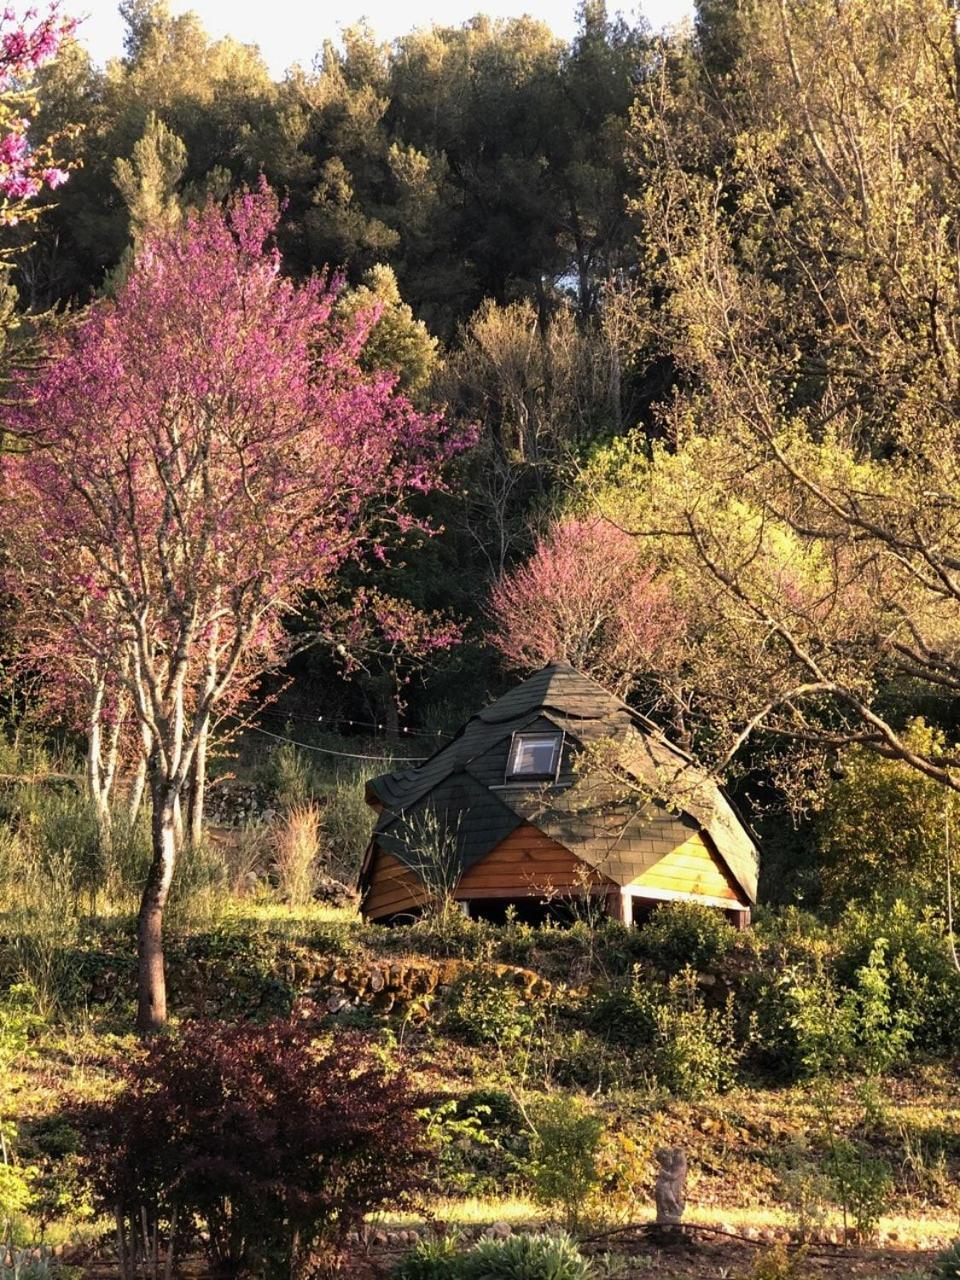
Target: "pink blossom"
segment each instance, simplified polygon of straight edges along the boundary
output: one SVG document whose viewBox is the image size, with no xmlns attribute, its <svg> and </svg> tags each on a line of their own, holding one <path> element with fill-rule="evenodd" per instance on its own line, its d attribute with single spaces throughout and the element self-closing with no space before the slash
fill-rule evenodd
<svg viewBox="0 0 960 1280">
<path fill-rule="evenodd" d="M 658 580 L 654 567 L 644 563 L 636 540 L 606 520 L 568 518 L 553 525 L 538 541 L 529 559 L 502 579 L 490 594 L 489 609 L 494 626 L 490 638 L 513 667 L 530 670 L 557 660 L 567 661 L 619 692 L 627 692 L 642 671 L 668 665 L 685 629 L 683 617 L 666 584 Z"/>
<path fill-rule="evenodd" d="M 436 415 L 416 411 L 388 378 L 364 372 L 360 360 L 366 329 L 336 310 L 337 285 L 322 276 L 298 285 L 280 274 L 272 240 L 281 212 L 276 197 L 264 186 L 230 204 L 191 215 L 185 228 L 152 237 L 114 300 L 101 301 L 56 342 L 45 365 L 16 379 L 5 423 L 36 446 L 3 456 L 5 561 L 0 582 L 17 603 L 22 647 L 51 690 L 51 705 L 74 708 L 79 721 L 97 687 L 126 700 L 145 724 L 180 725 L 239 699 L 259 673 L 282 659 L 289 645 L 283 621 L 309 590 L 335 594 L 343 569 L 387 557 L 396 528 L 430 529 L 410 507 L 411 494 L 440 486 L 445 462 L 469 443 Z M 447 643 L 454 625 L 381 605 L 375 619 L 391 646 Z M 146 696 L 132 673 L 137 669 L 154 673 Z M 133 703 L 137 689 L 154 703 Z"/>
</svg>

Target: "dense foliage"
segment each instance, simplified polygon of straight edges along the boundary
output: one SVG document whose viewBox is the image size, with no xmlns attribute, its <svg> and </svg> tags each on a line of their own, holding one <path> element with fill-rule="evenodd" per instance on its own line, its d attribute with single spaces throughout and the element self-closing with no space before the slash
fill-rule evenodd
<svg viewBox="0 0 960 1280">
<path fill-rule="evenodd" d="M 570 43 L 528 17 L 432 27 L 384 45 L 363 25 L 277 80 L 252 47 L 213 37 L 160 0 L 128 0 L 124 57 L 94 68 L 59 13 L 0 21 L 0 251 L 20 294 L 3 297 L 3 729 L 0 739 L 0 1239 L 24 1245 L 65 1223 L 102 1247 L 117 1225 L 121 1268 L 156 1276 L 203 1249 L 218 1272 L 293 1277 L 336 1266 L 346 1248 L 377 1250 L 381 1211 L 414 1208 L 432 1223 L 397 1267 L 398 1280 L 575 1280 L 619 1271 L 562 1236 L 494 1230 L 476 1246 L 442 1231 L 464 1198 L 515 1195 L 532 1220 L 589 1234 L 634 1220 L 653 1195 L 656 1150 L 683 1145 L 702 1206 L 771 1210 L 804 1240 L 868 1241 L 898 1213 L 956 1222 L 960 1147 L 952 1089 L 960 1043 L 960 961 L 957 950 L 960 639 L 960 323 L 960 26 L 947 0 L 699 0 L 695 25 L 657 37 L 586 0 Z M 672 901 L 629 927 L 559 893 L 544 924 L 467 918 L 451 899 L 452 842 L 414 812 L 423 874 L 443 908 L 387 930 L 359 920 L 353 891 L 372 827 L 366 780 L 407 758 L 421 760 L 516 675 L 560 658 L 597 677 L 726 783 L 761 835 L 761 901 L 750 929 L 736 932 L 717 909 Z M 759 1254 L 751 1280 L 801 1280 L 804 1255 Z M 144 1045 L 128 1037 L 140 949 L 140 1029 L 156 1033 L 170 1001 L 173 1031 Z M 930 1249 L 929 1273 L 955 1277 L 958 1257 L 942 1240 Z M 64 1076 L 95 1103 L 63 1107 Z"/>
<path fill-rule="evenodd" d="M 416 1097 L 404 1076 L 387 1074 L 355 1036 L 317 1042 L 306 1026 L 273 1021 L 255 1025 L 192 1024 L 175 1038 L 157 1040 L 127 1071 L 120 1096 L 83 1117 L 94 1136 L 88 1171 L 98 1200 L 126 1231 L 130 1267 L 143 1247 L 141 1219 L 164 1238 L 161 1247 L 176 1256 L 178 1248 L 192 1244 L 193 1218 L 201 1222 L 211 1264 L 224 1272 L 287 1276 L 303 1271 L 310 1254 L 338 1253 L 349 1231 L 357 1229 L 368 1212 L 397 1202 L 421 1184 L 430 1150 L 416 1114 Z"/>
</svg>

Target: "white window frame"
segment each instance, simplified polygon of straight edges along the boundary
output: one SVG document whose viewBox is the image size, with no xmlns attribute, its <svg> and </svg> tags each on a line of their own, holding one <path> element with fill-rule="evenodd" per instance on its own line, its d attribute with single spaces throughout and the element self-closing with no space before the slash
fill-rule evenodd
<svg viewBox="0 0 960 1280">
<path fill-rule="evenodd" d="M 505 777 L 506 783 L 525 782 L 556 782 L 562 758 L 565 735 L 562 731 L 540 730 L 522 730 L 513 732 Z M 519 772 L 515 770 L 515 763 L 524 739 L 538 739 L 552 742 L 553 754 L 550 772 Z"/>
</svg>

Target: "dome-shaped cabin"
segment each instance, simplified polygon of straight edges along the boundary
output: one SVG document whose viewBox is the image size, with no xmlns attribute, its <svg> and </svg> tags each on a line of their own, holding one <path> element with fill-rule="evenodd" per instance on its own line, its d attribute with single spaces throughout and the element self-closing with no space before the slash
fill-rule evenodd
<svg viewBox="0 0 960 1280">
<path fill-rule="evenodd" d="M 734 924 L 746 926 L 757 895 L 758 851 L 751 834 L 722 789 L 643 716 L 565 663 L 544 667 L 471 718 L 448 744 L 421 764 L 378 776 L 368 783 L 367 798 L 379 813 L 360 877 L 363 916 L 386 923 L 416 915 L 434 896 L 451 895 L 468 914 L 497 919 L 511 905 L 521 918 L 534 919 L 585 898 L 629 924 L 663 901 L 694 901 L 728 912 Z"/>
</svg>

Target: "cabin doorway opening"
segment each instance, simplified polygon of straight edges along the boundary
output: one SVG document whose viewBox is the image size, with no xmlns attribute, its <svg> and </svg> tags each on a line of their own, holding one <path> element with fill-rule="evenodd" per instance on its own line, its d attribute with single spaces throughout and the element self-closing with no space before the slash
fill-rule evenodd
<svg viewBox="0 0 960 1280">
<path fill-rule="evenodd" d="M 568 899 L 546 899 L 533 896 L 473 899 L 467 904 L 469 917 L 500 926 L 506 922 L 508 910 L 513 908 L 514 918 L 520 923 L 537 926 L 548 923 L 569 926 L 582 914 L 585 904 L 572 902 Z"/>
</svg>

